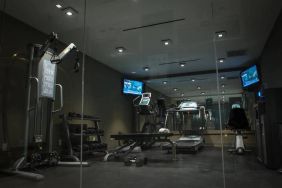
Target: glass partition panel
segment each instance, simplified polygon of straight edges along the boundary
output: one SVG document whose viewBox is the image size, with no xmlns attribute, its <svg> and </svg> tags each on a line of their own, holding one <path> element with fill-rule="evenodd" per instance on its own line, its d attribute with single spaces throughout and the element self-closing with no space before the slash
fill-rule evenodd
<svg viewBox="0 0 282 188">
<path fill-rule="evenodd" d="M 89 133 L 82 139 L 85 149 L 83 153 L 85 161 L 92 163 L 90 167 L 83 169 L 83 187 L 141 187 L 179 187 L 183 186 L 198 187 L 224 187 L 223 180 L 221 131 L 216 64 L 214 49 L 214 39 L 217 35 L 214 29 L 213 11 L 211 7 L 212 1 L 190 1 L 178 0 L 174 1 L 164 0 L 89 1 L 86 4 L 86 42 L 84 100 L 85 131 Z"/>
<path fill-rule="evenodd" d="M 82 100 L 82 80 L 83 72 L 78 68 L 82 61 L 84 42 L 84 1 L 73 1 L 67 0 L 63 1 L 49 0 L 42 1 L 30 0 L 24 1 L 8 0 L 1 0 L 1 7 L 0 11 L 1 21 L 0 58 L 1 84 L 0 89 L 1 103 L 0 144 L 1 174 L 0 183 L 2 187 L 54 187 L 59 186 L 80 187 L 80 167 L 84 164 L 80 163 L 81 133 L 81 123 L 71 122 L 81 118 Z"/>
<path fill-rule="evenodd" d="M 272 75 L 275 71 L 280 69 L 271 63 L 277 56 L 276 52 L 279 48 L 274 41 L 278 41 L 281 34 L 275 34 L 281 32 L 281 23 L 279 20 L 279 14 L 281 14 L 281 1 L 261 1 L 254 3 L 250 1 L 213 1 L 214 8 L 215 22 L 221 30 L 219 34 L 221 34 L 220 40 L 215 41 L 215 45 L 216 59 L 218 59 L 218 79 L 220 106 L 220 112 L 222 124 L 222 132 L 223 158 L 225 183 L 225 187 L 279 187 L 281 183 L 281 176 L 274 172 L 281 167 L 280 136 L 280 117 L 275 115 L 276 111 L 280 115 L 280 97 L 276 97 L 280 94 L 279 85 L 274 86 L 278 89 L 273 89 L 274 85 L 268 85 L 274 82 L 279 76 Z M 219 15 L 225 15 L 223 20 Z"/>
</svg>

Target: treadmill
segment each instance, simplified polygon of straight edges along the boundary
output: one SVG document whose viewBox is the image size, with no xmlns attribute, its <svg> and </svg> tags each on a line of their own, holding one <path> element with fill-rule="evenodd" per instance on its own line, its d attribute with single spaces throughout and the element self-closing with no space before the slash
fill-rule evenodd
<svg viewBox="0 0 282 188">
<path fill-rule="evenodd" d="M 204 145 L 204 141 L 203 132 L 205 128 L 205 109 L 203 106 L 199 107 L 198 106 L 196 102 L 190 101 L 183 101 L 178 107 L 169 109 L 167 111 L 166 118 L 166 122 L 169 115 L 173 115 L 173 113 L 187 113 L 189 117 L 190 116 L 196 116 L 199 118 L 194 118 L 193 123 L 197 125 L 198 126 L 191 126 L 191 129 L 185 129 L 183 125 L 179 131 L 182 136 L 176 141 L 175 140 L 176 147 L 176 151 L 179 152 L 190 152 L 197 153 Z M 171 145 L 167 144 L 163 146 L 163 149 L 170 151 L 171 151 Z"/>
</svg>

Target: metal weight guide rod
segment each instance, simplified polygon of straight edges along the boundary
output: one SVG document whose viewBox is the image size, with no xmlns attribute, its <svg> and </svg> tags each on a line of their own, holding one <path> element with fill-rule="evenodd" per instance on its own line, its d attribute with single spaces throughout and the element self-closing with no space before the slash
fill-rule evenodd
<svg viewBox="0 0 282 188">
<path fill-rule="evenodd" d="M 38 131 L 37 122 L 38 111 L 40 100 L 42 109 L 42 100 L 47 99 L 51 100 L 51 108 L 49 118 L 50 118 L 49 125 L 49 134 L 48 153 L 52 152 L 53 128 L 53 115 L 56 113 L 61 111 L 63 107 L 63 89 L 62 85 L 56 83 L 57 64 L 61 63 L 65 56 L 77 47 L 73 43 L 69 44 L 59 55 L 55 55 L 55 53 L 49 48 L 54 41 L 58 39 L 57 33 L 51 33 L 48 38 L 44 45 L 33 44 L 31 48 L 30 55 L 30 59 L 28 75 L 27 100 L 26 110 L 25 133 L 24 152 L 22 157 L 15 162 L 11 172 L 10 170 L 9 173 L 16 174 L 26 178 L 37 180 L 41 180 L 45 177 L 43 175 L 35 173 L 20 170 L 27 164 L 28 152 L 29 137 L 30 121 L 30 113 L 34 110 L 34 132 Z M 33 80 L 36 84 L 36 101 L 35 105 L 31 108 L 31 94 L 32 84 Z M 59 88 L 60 94 L 60 107 L 54 111 L 54 104 L 55 100 L 56 88 Z M 42 115 L 41 117 L 38 135 L 34 135 L 35 142 L 42 142 L 42 119 Z M 37 77 L 33 75 L 33 70 L 34 62 L 39 58 Z M 77 162 L 68 162 L 68 164 L 64 164 L 64 162 L 60 162 L 57 164 L 64 165 L 80 165 L 82 162 L 83 166 L 85 162 L 75 161 Z M 79 60 L 77 56 L 74 69 L 77 73 L 79 66 Z M 37 53 L 34 52 L 38 49 Z"/>
</svg>

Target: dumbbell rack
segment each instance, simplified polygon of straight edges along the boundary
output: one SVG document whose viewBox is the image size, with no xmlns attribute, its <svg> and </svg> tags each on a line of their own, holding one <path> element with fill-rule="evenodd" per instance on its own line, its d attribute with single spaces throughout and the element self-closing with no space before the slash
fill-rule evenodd
<svg viewBox="0 0 282 188">
<path fill-rule="evenodd" d="M 81 135 L 82 137 L 83 143 L 82 147 L 83 155 L 86 156 L 94 155 L 94 153 L 99 152 L 106 152 L 107 148 L 107 144 L 103 143 L 102 142 L 102 136 L 104 135 L 104 131 L 100 128 L 99 124 L 101 121 L 101 119 L 97 117 L 91 116 L 86 115 L 82 118 L 80 114 L 70 113 L 69 114 L 65 119 L 64 127 L 66 132 L 67 132 L 67 147 L 69 151 L 68 153 L 72 156 L 80 158 L 81 146 Z M 92 121 L 94 126 L 88 128 L 88 124 L 83 124 L 82 127 L 82 133 L 81 130 L 81 124 L 71 124 L 70 122 L 74 120 L 85 121 Z M 97 138 L 95 140 L 91 140 L 91 137 Z"/>
</svg>

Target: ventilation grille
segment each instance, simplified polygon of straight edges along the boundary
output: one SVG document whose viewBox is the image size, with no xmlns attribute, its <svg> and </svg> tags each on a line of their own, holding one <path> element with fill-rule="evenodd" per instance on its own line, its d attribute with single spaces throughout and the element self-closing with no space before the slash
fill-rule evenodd
<svg viewBox="0 0 282 188">
<path fill-rule="evenodd" d="M 243 49 L 244 50 L 237 50 L 231 51 L 227 51 L 227 57 L 232 57 L 241 56 L 245 56 L 247 54 L 247 50 Z"/>
<path fill-rule="evenodd" d="M 175 82 L 181 82 L 179 83 L 184 82 L 191 82 L 193 79 L 198 81 L 202 81 L 207 80 L 212 78 L 190 78 L 192 79 L 179 80 Z"/>
<path fill-rule="evenodd" d="M 226 77 L 227 80 L 232 80 L 239 79 L 239 76 L 229 76 L 231 77 Z"/>
<path fill-rule="evenodd" d="M 189 60 L 178 61 L 172 62 L 160 63 L 159 65 L 161 66 L 175 64 L 185 63 L 189 62 L 200 61 L 200 59 L 191 59 Z"/>
</svg>

